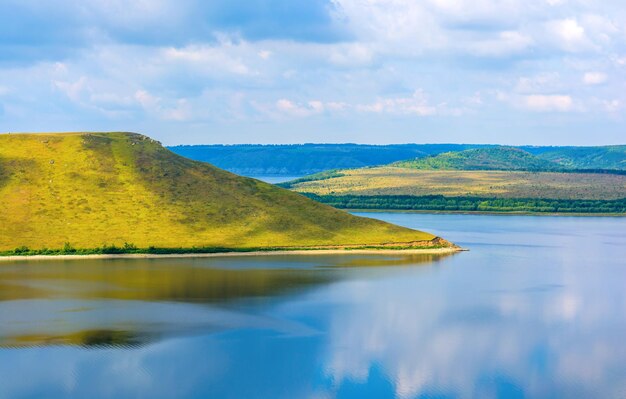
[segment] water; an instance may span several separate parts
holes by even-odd
[[[285,182],[297,179],[303,176],[298,175],[296,176],[281,175],[253,175],[248,177],[250,177],[272,184],[276,184]]]
[[[0,398],[172,398],[316,398],[535,397],[626,398],[626,218],[435,215],[368,212],[368,216],[435,232],[472,250],[449,256],[365,256],[359,255],[159,260],[105,260],[25,262],[0,265]]]

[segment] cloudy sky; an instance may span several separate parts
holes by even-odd
[[[447,142],[522,144],[626,144],[626,8],[621,0],[129,0],[0,0],[0,132],[37,131],[118,130],[143,132],[168,144],[235,143],[355,142],[364,143]]]

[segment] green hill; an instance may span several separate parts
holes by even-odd
[[[394,162],[433,156],[448,152],[458,152],[470,149],[498,148],[503,146],[488,144],[407,144],[373,145],[343,143],[345,144],[303,144],[281,145],[240,144],[230,145],[184,145],[169,147],[173,152],[191,159],[210,163],[220,168],[239,174],[253,176],[269,175],[302,176],[337,169],[351,169],[370,166],[386,165]],[[560,146],[528,146],[515,146],[547,161],[563,162],[561,167],[590,170],[597,169],[619,169],[626,170],[626,146],[582,147]]]
[[[560,164],[566,167],[578,169],[609,169],[626,170],[626,144],[619,146],[587,147],[578,147],[560,148],[552,150],[548,150],[537,155],[542,159]]]
[[[67,243],[76,248],[91,248],[129,243],[140,248],[154,247],[167,248],[213,247],[239,249],[244,248],[346,246],[375,246],[392,243],[412,243],[416,246],[429,246],[442,244],[433,235],[366,218],[360,218],[310,200],[305,197],[257,180],[240,177],[205,163],[190,160],[174,154],[146,136],[130,133],[66,133],[62,134],[0,134],[0,250],[6,251],[23,245],[31,249],[60,248]]]
[[[404,161],[394,162],[391,166],[425,170],[498,170],[521,171],[552,171],[564,168],[548,160],[541,159],[523,150],[513,147],[496,147],[494,148],[483,148],[471,149],[455,152],[448,152],[433,156]]]

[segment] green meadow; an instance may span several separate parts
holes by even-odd
[[[443,153],[439,155],[393,163],[385,166],[355,169],[327,171],[281,184],[282,186],[307,195],[316,200],[342,209],[368,209],[454,211],[473,212],[517,212],[626,214],[626,173],[620,170],[592,170],[570,169],[542,159],[520,149],[509,147],[494,147]]]
[[[422,246],[434,239],[433,235],[366,218],[357,217],[311,200],[303,196],[254,179],[240,177],[205,163],[195,161],[176,155],[146,136],[130,133],[64,133],[60,134],[0,134],[0,251],[68,253],[107,253],[103,248],[127,249],[132,252],[140,248],[163,252],[199,248],[209,252],[221,249],[238,250],[270,248],[372,246],[420,242]]]

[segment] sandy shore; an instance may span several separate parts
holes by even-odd
[[[446,254],[458,252],[467,250],[457,247],[451,247],[447,248],[407,249],[357,249],[351,250],[337,249],[295,250],[236,252],[210,253],[168,254],[105,254],[83,255],[43,255],[21,256],[6,256],[0,257],[0,262],[32,260],[73,260],[96,259],[152,259],[175,258],[207,258],[230,257],[267,256],[313,255],[342,255],[357,254],[380,255],[403,255],[426,254]]]

